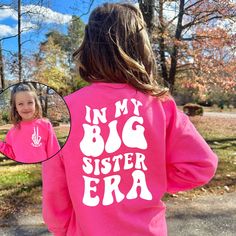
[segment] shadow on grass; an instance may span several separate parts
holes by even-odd
[[[8,158],[4,156],[0,156],[0,162],[5,161],[3,160],[8,160]],[[3,154],[2,153],[2,155],[3,155]]]
[[[5,162],[1,163],[0,161],[0,167],[10,167],[20,165],[24,165],[22,163],[14,162]]]
[[[213,187],[220,187],[224,188],[224,186],[231,187],[235,188],[236,184],[236,179],[233,177],[226,177],[216,178],[217,177],[213,178],[211,182],[203,187],[206,189],[209,189]]]
[[[206,141],[212,148],[216,150],[220,150],[235,149],[236,145],[236,139],[234,138],[226,138],[224,139],[216,139],[206,140]]]
[[[4,134],[8,134],[6,133],[10,130],[8,129],[2,129],[1,128],[0,133],[6,135]]]
[[[64,146],[67,140],[68,136],[67,135],[65,136],[59,138],[61,139],[58,139],[59,144],[61,148]]]
[[[37,227],[33,226],[23,226],[17,225],[17,227],[14,227],[7,232],[11,233],[8,235],[15,236],[32,236],[32,235],[36,236],[40,236],[51,235],[45,227],[41,226],[42,227],[38,226]]]
[[[222,138],[224,139],[220,138],[222,139],[206,139],[206,142],[210,145],[214,145],[216,141],[217,142],[221,144],[222,143],[234,142],[232,143],[235,147],[236,143],[236,138]]]
[[[11,167],[12,166],[23,165],[23,163],[21,163],[13,161],[10,159],[4,156],[5,157],[0,157],[0,167]]]

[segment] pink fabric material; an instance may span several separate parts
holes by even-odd
[[[43,163],[43,211],[44,219],[50,231],[57,236],[102,236],[106,235],[121,236],[167,236],[167,230],[165,216],[165,206],[161,200],[166,192],[173,193],[190,189],[207,183],[214,175],[217,165],[217,157],[191,123],[186,115],[177,110],[175,102],[171,99],[162,103],[156,98],[137,91],[128,85],[122,84],[94,83],[66,97],[66,101],[71,114],[71,130],[69,138],[61,152],[63,157],[59,158],[53,158]]]
[[[19,162],[26,163],[35,163],[43,161],[51,157],[57,153],[60,149],[55,133],[51,124],[49,120],[43,119],[37,119],[30,121],[21,121],[19,126],[15,126],[10,129],[6,136],[5,142],[0,141],[0,150],[3,154],[12,159]]]

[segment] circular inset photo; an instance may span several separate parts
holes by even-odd
[[[31,163],[38,163],[47,160],[57,154],[64,145],[70,132],[70,114],[66,104],[61,96],[53,89],[44,84],[36,82],[21,82],[11,86],[4,90],[0,95],[0,152],[5,156],[17,162],[33,164]]]

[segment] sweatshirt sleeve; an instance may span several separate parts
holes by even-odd
[[[59,144],[54,130],[51,123],[49,121],[48,124],[48,137],[46,149],[47,153],[47,157],[49,158],[56,154],[60,149],[60,145]]]
[[[9,134],[10,130],[7,135],[5,141],[7,142],[0,141],[0,151],[3,155],[8,156],[6,157],[13,159],[14,161],[16,157],[15,156],[14,152],[10,143],[10,141]]]
[[[177,109],[175,102],[172,100],[165,104],[166,114],[167,127],[166,136],[166,140],[167,145],[166,147],[167,169],[167,192],[172,193],[191,189],[205,184],[209,182],[214,175],[216,170],[218,161],[217,157],[213,152],[209,146],[198,132],[185,114]]]
[[[69,224],[72,212],[72,206],[68,190],[64,166],[63,162],[63,158],[60,153],[50,159],[42,163],[43,193],[43,217],[46,224],[50,232],[52,232],[54,236],[66,236],[67,229]]]

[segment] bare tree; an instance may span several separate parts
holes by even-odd
[[[0,71],[1,85],[1,91],[5,89],[5,85],[4,70],[3,57],[2,50],[1,41],[0,43]]]
[[[19,82],[22,82],[22,55],[21,50],[22,46],[21,39],[21,0],[18,0],[18,74]]]
[[[216,0],[212,1],[204,0],[155,0],[157,1],[149,0],[139,0],[139,5],[150,32],[154,38],[158,48],[157,52],[162,76],[166,83],[170,88],[171,92],[173,92],[178,68],[178,63],[181,57],[181,45],[185,42],[200,40],[194,33],[197,26],[206,26],[212,24],[218,20],[226,20],[224,19],[236,20],[236,4],[229,0],[221,0],[223,1]],[[171,4],[175,5],[175,15],[171,18],[166,17],[164,13]]]
[[[155,12],[155,0],[138,0],[139,5],[141,10],[143,14],[144,19],[147,25],[148,30],[150,35],[152,35],[152,33],[155,27],[155,16],[154,18]]]
[[[0,8],[2,8],[6,9],[7,6],[10,9],[15,9],[17,12],[17,22],[18,26],[17,33],[13,35],[7,36],[0,38],[0,42],[2,42],[12,38],[17,38],[17,46],[18,50],[17,55],[17,62],[14,58],[12,65],[11,66],[14,72],[17,72],[18,81],[20,82],[24,80],[23,71],[24,68],[23,63],[23,58],[24,60],[22,46],[27,42],[31,40],[22,40],[22,33],[26,31],[29,31],[33,29],[33,27],[28,27],[27,29],[22,27],[22,20],[23,16],[26,17],[27,15],[29,16],[33,14],[40,14],[44,11],[37,13],[33,12],[33,9],[26,11],[22,11],[22,2],[21,0],[17,0],[17,1],[12,0],[11,4],[6,5],[4,4],[0,4]],[[32,0],[32,4],[33,3],[37,6],[42,6],[45,4],[47,4],[48,0]],[[9,52],[9,51],[7,52],[11,54],[11,56],[15,57],[15,53]],[[40,22],[37,22],[38,29],[41,27]]]

